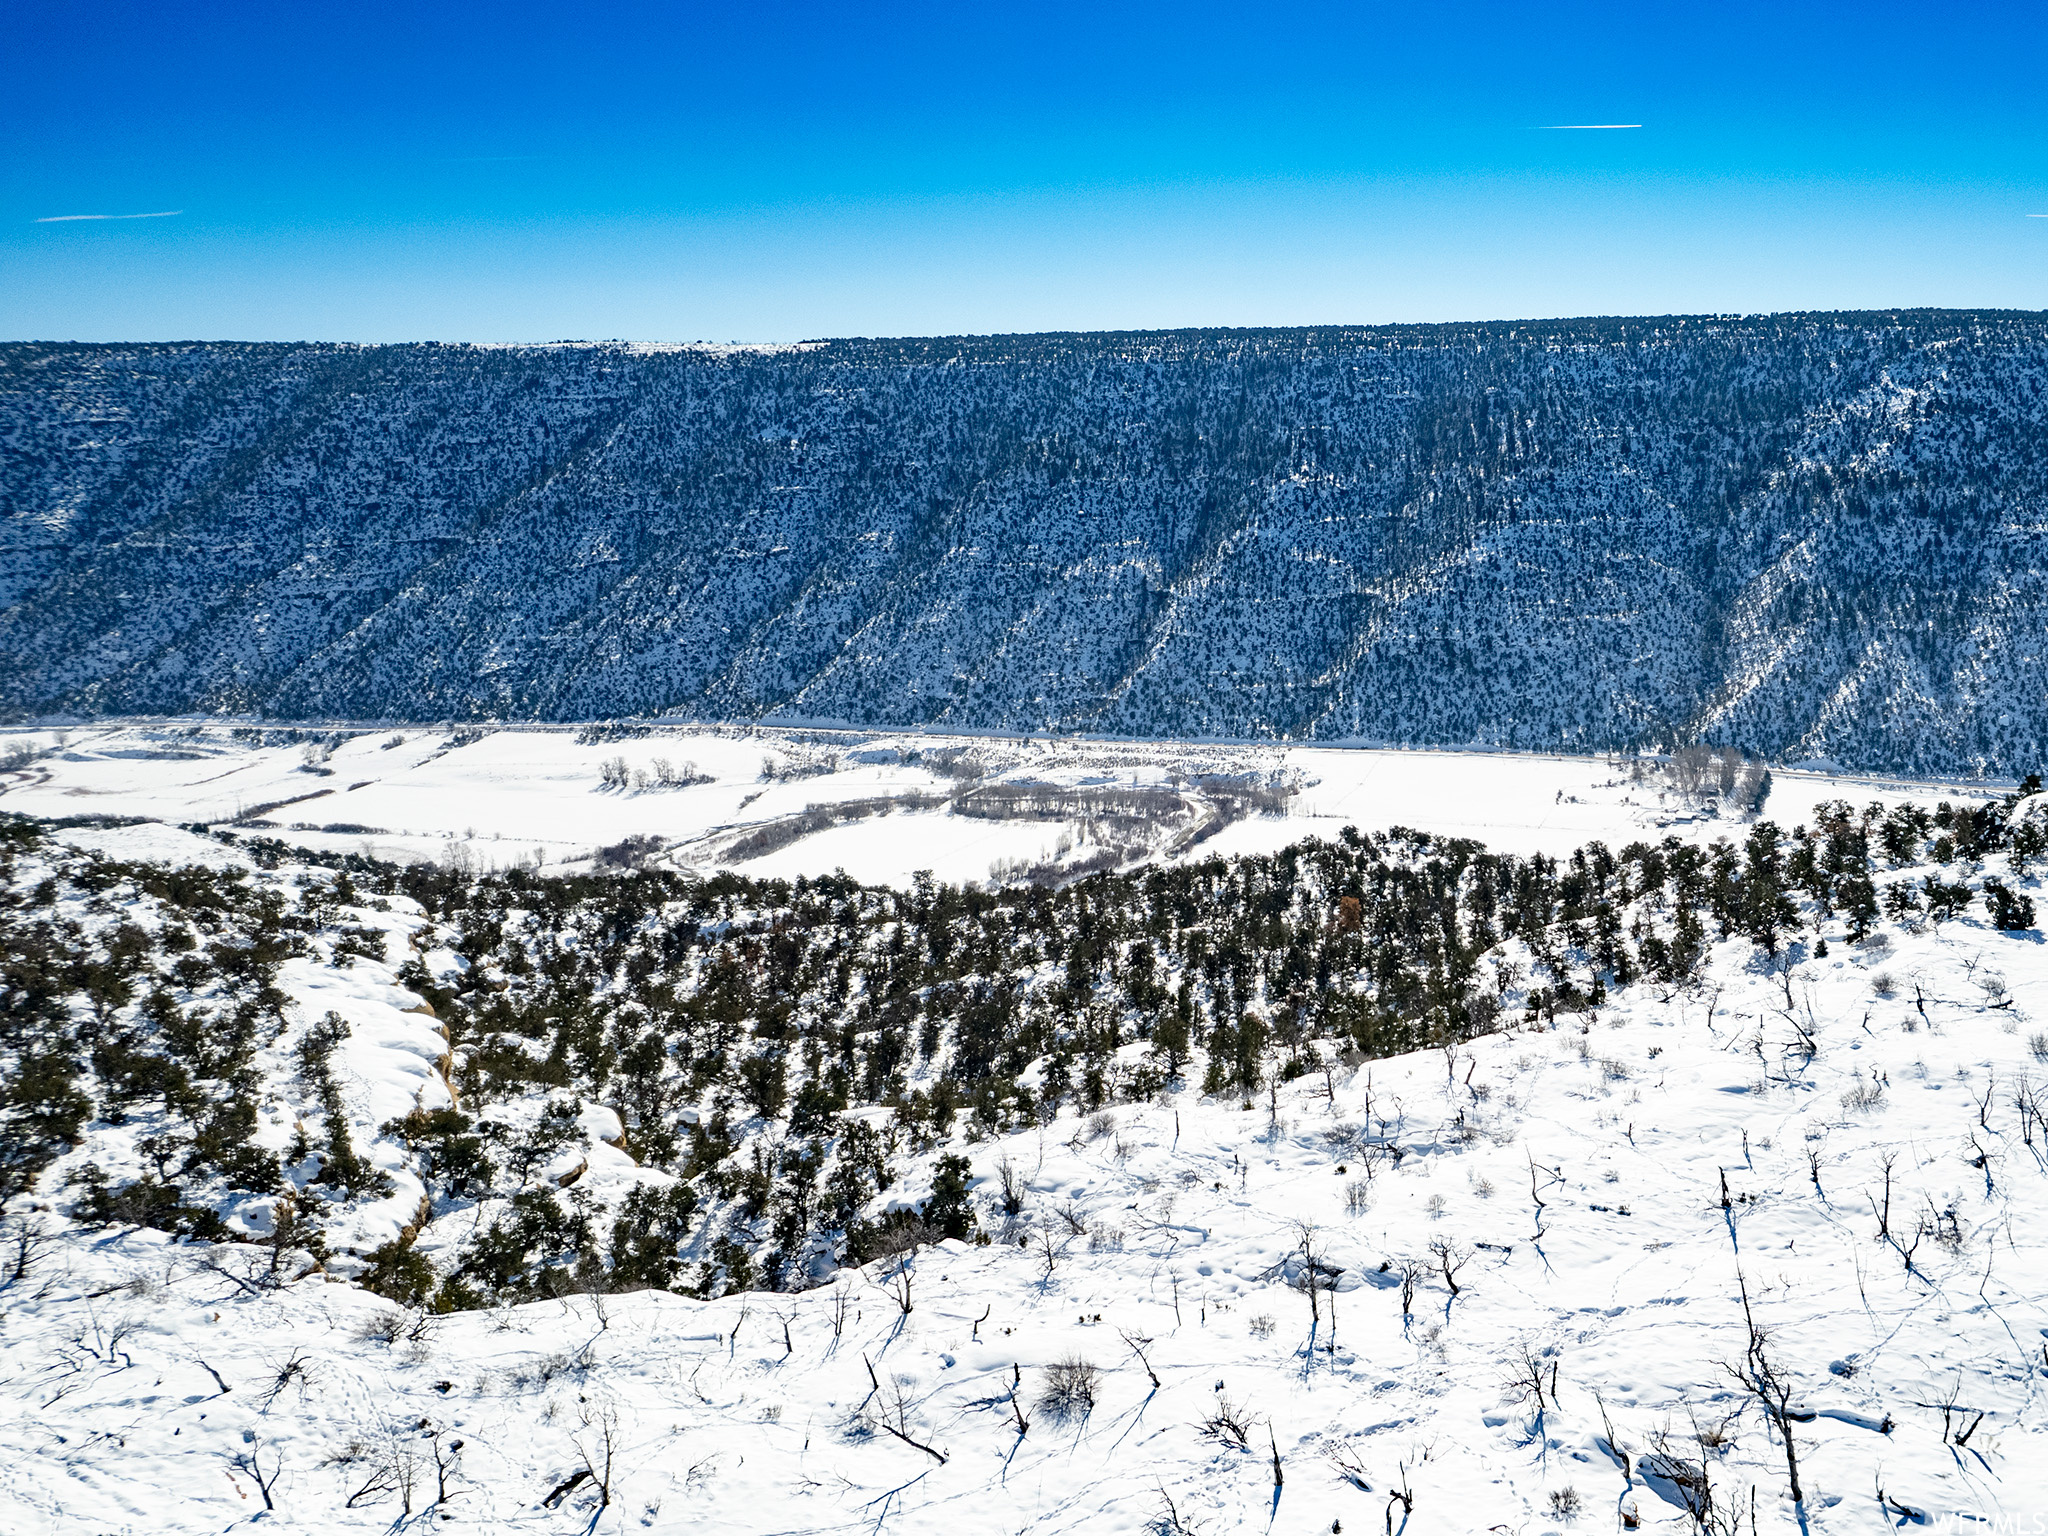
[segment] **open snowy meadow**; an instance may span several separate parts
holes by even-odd
[[[1637,838],[1707,841],[1734,826],[1603,758],[1351,748],[1160,743],[732,728],[331,730],[147,724],[0,732],[0,807],[41,818],[144,817],[169,823],[250,824],[311,850],[366,853],[385,860],[458,859],[483,870],[527,862],[546,870],[586,868],[599,850],[633,836],[656,839],[662,860],[683,868],[731,867],[766,878],[844,871],[861,882],[903,884],[920,868],[949,883],[979,882],[1038,867],[1054,872],[1277,850],[1306,836],[1332,837],[1346,824],[1371,832],[1402,825],[1475,840],[1499,852],[1564,854],[1596,838],[1617,847]],[[1789,828],[1822,803],[1987,798],[1985,787],[1778,770],[1767,812]],[[1004,788],[1052,790],[1067,797],[1055,805],[997,803]],[[1142,789],[1159,798],[1130,817],[1114,798]]]

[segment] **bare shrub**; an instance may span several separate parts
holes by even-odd
[[[1845,1108],[1860,1111],[1868,1111],[1884,1103],[1884,1085],[1877,1080],[1858,1081],[1854,1087],[1842,1093],[1840,1100]]]
[[[1070,1355],[1046,1368],[1046,1379],[1038,1400],[1039,1410],[1054,1420],[1067,1420],[1085,1417],[1094,1407],[1101,1374],[1097,1367],[1077,1355]]]
[[[1224,1445],[1241,1450],[1248,1450],[1248,1436],[1257,1421],[1244,1404],[1232,1402],[1219,1389],[1213,1410],[1198,1426],[1201,1433]]]
[[[1116,1121],[1112,1111],[1101,1109],[1086,1119],[1081,1129],[1082,1139],[1091,1142],[1100,1140],[1115,1133]]]
[[[1027,1201],[1027,1185],[1021,1173],[1008,1158],[1004,1156],[997,1165],[1001,1209],[1006,1216],[1013,1217],[1020,1215]]]
[[[355,1336],[359,1341],[392,1344],[402,1342],[421,1344],[430,1339],[434,1325],[433,1315],[423,1310],[403,1308],[382,1308],[359,1321],[355,1329]]]
[[[2037,1059],[2048,1063],[2048,1032],[2037,1031],[2030,1035],[2028,1042],[2029,1051]]]
[[[48,1257],[54,1249],[56,1239],[38,1218],[25,1213],[0,1221],[0,1289],[9,1289],[25,1281]],[[138,1294],[132,1288],[129,1294]]]
[[[580,1432],[570,1435],[571,1444],[577,1451],[589,1480],[598,1492],[600,1510],[608,1508],[611,1501],[615,1461],[621,1446],[620,1422],[616,1407],[609,1398],[600,1397],[596,1402],[583,1401],[579,1414]]]
[[[1271,1315],[1261,1314],[1249,1319],[1248,1328],[1253,1337],[1263,1340],[1270,1337],[1276,1329],[1276,1321]]]
[[[1874,994],[1881,998],[1889,999],[1895,995],[1897,988],[1896,978],[1889,971],[1877,973],[1871,980],[1871,987]]]
[[[1345,1188],[1345,1210],[1348,1215],[1358,1217],[1366,1214],[1370,1206],[1371,1194],[1371,1180],[1364,1178],[1349,1181]]]
[[[1090,1253],[1121,1252],[1125,1245],[1125,1235],[1122,1229],[1113,1225],[1103,1224],[1092,1228],[1089,1233],[1088,1248]]]
[[[1446,1238],[1432,1239],[1430,1253],[1437,1259],[1439,1271],[1447,1288],[1454,1298],[1461,1294],[1461,1289],[1457,1282],[1457,1274],[1473,1256],[1473,1250]]]
[[[1583,1506],[1581,1497],[1573,1486],[1568,1486],[1560,1489],[1552,1490],[1549,1496],[1549,1509],[1553,1518],[1566,1522],[1574,1521],[1581,1512]]]
[[[349,1469],[345,1507],[353,1509],[396,1494],[404,1514],[410,1515],[423,1470],[419,1456],[411,1443],[396,1432],[374,1445],[353,1439],[342,1453],[329,1455],[326,1465]]]
[[[583,1349],[567,1352],[553,1352],[537,1357],[524,1368],[511,1374],[510,1383],[515,1390],[539,1390],[546,1387],[558,1377],[582,1378],[592,1364],[587,1344]]]

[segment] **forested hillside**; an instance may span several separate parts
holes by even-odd
[[[2014,775],[2034,765],[2048,731],[2041,534],[2048,525],[2048,318],[2014,313],[1898,313],[815,343],[778,351],[624,346],[11,345],[0,356],[0,706],[15,714],[246,711],[287,718],[568,719],[661,714],[1167,735],[1279,736],[1585,749],[1703,739],[1868,768]]]
[[[1399,1531],[1595,1528],[1721,1533],[2009,1523],[2042,1499],[2041,1212],[2048,1129],[2038,904],[2048,811],[2037,777],[2001,803],[1820,807],[1806,826],[1517,859],[1419,832],[1345,833],[1278,852],[1012,889],[636,872],[557,878],[309,854],[260,837],[162,825],[0,823],[0,1403],[0,1501],[32,1529],[218,1530],[273,1513],[315,1531],[536,1528],[946,1532],[996,1506],[1007,1529],[1203,1531],[1247,1526]]]
[[[895,1159],[1189,1086],[1249,1105],[1276,1084],[1431,1045],[1449,1048],[1519,1019],[1540,1027],[1599,1010],[1610,990],[1647,980],[1671,995],[1695,983],[1714,944],[1747,939],[1792,1006],[1791,968],[1890,921],[2033,929],[2034,903],[2016,887],[2048,852],[2040,801],[1981,806],[1826,807],[1814,828],[1755,824],[1743,843],[1590,845],[1566,860],[1506,857],[1417,831],[1303,844],[1280,853],[993,892],[918,880],[910,890],[648,870],[567,879],[327,858],[228,833],[182,867],[79,853],[19,818],[0,823],[1,1197],[69,1190],[77,1215],[219,1239],[262,1234],[274,1266],[326,1261],[393,1298],[456,1309],[574,1289],[803,1289],[835,1270],[935,1236],[970,1236],[964,1161],[912,1201],[892,1185]]]

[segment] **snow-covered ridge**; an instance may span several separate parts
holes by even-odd
[[[2048,326],[2038,315],[1917,313],[830,342],[779,348],[565,344],[544,347],[0,346],[0,706],[15,718],[255,711],[277,719],[534,720],[651,717],[1500,747],[1581,752],[1710,737],[1789,762],[1818,758],[1898,772],[2018,776],[2048,738],[2039,543]]]

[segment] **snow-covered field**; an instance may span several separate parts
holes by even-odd
[[[1795,1531],[1783,1443],[1736,1376],[1757,1369],[1740,1294],[1746,1286],[1769,1368],[1783,1375],[1810,1531],[2031,1530],[2048,1505],[2048,1163],[2039,1111],[2048,1077],[2048,958],[2037,933],[2001,934],[1970,918],[1850,945],[1772,972],[1742,939],[1719,946],[1697,991],[1630,988],[1586,1018],[1294,1081],[1251,1109],[1185,1092],[966,1146],[988,1246],[947,1242],[800,1295],[584,1297],[420,1320],[324,1276],[265,1292],[237,1277],[248,1254],[132,1231],[66,1235],[0,1295],[0,1530],[29,1533],[222,1531],[260,1522],[313,1531],[998,1532],[1544,1532],[1698,1529],[1683,1507],[1705,1473],[1717,1530]],[[505,734],[429,762],[433,736],[390,748],[376,816],[422,831],[427,807],[458,793],[479,837],[572,798],[564,845],[643,828],[662,798],[600,795],[565,738]],[[387,967],[365,959],[344,973],[304,959],[280,975],[298,1017],[343,1010],[354,1027],[344,1063],[373,1123],[430,1084],[441,1039]],[[1338,754],[1301,754],[1328,769],[1306,795],[1363,824],[1436,765],[1443,806],[1547,840],[1543,798],[1598,781],[1586,764],[1493,763],[1499,779],[1455,781],[1441,760],[1375,754],[1346,788]],[[111,757],[119,738],[78,736],[41,785],[9,795],[129,813],[202,805],[202,770],[245,777],[250,801],[305,782],[278,752],[175,762]],[[150,825],[64,834],[126,857],[174,857],[219,846]],[[736,798],[763,744],[705,738],[692,751],[733,777],[674,795]],[[369,774],[375,740],[336,751],[336,785]],[[1024,1210],[1006,1221],[995,1199],[1005,1161],[1023,1178]],[[1095,1368],[1091,1392],[1048,1401],[1067,1361]],[[1334,1294],[1301,1289],[1305,1251],[1336,1272]],[[901,1195],[928,1188],[930,1159],[910,1164]]]
[[[863,882],[902,884],[919,868],[954,883],[986,881],[1001,865],[1087,858],[1101,834],[1087,819],[993,820],[963,814],[950,802],[839,821],[756,857],[732,858],[732,839],[822,806],[957,794],[965,784],[1041,784],[1086,794],[1139,785],[1164,790],[1206,779],[1287,789],[1284,813],[1252,812],[1178,848],[1163,830],[1146,855],[1170,860],[1275,850],[1306,837],[1403,825],[1476,840],[1499,852],[1563,854],[1596,838],[1615,846],[1673,835],[1704,842],[1733,830],[1607,759],[1311,747],[1264,747],[682,728],[624,740],[583,742],[573,730],[264,732],[209,726],[134,725],[0,733],[0,749],[26,761],[0,776],[0,808],[42,817],[141,816],[177,823],[263,822],[288,842],[400,861],[457,858],[480,870],[536,861],[549,869],[586,863],[596,849],[635,835],[661,838],[671,862],[709,869],[725,863],[764,878],[844,871]],[[1766,813],[1786,827],[1806,822],[1819,802],[1986,797],[1983,785],[1937,785],[1778,771]],[[624,768],[624,785],[606,784],[607,761]]]

